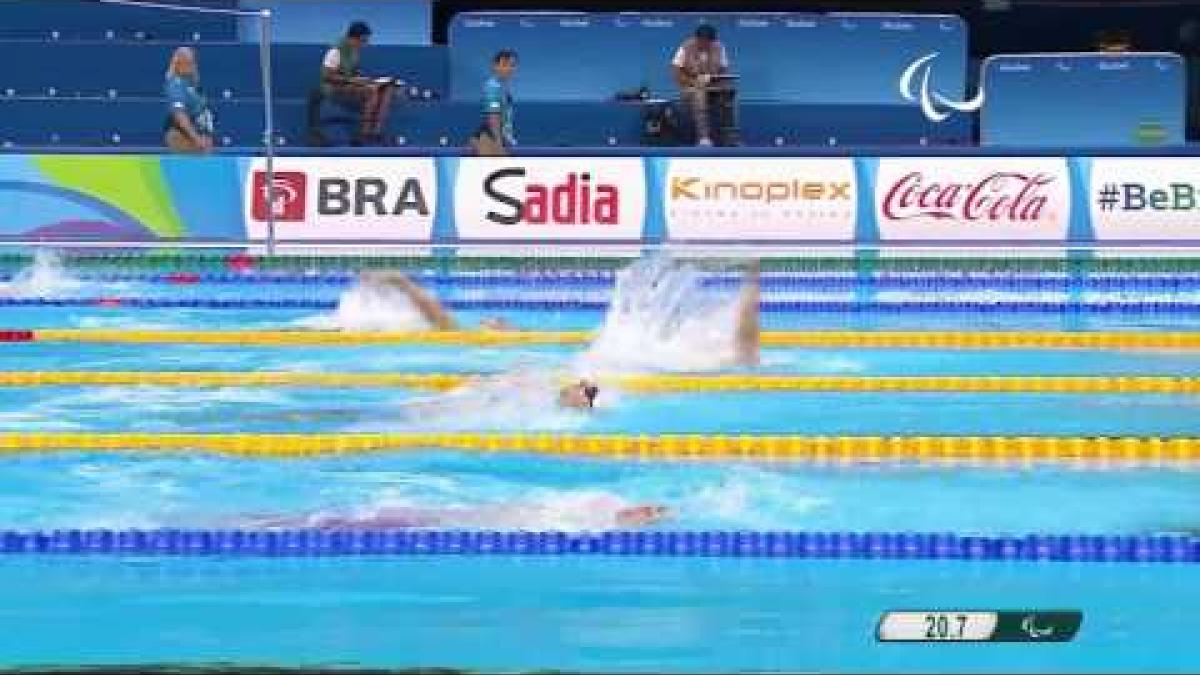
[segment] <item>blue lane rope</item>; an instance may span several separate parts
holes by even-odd
[[[1168,563],[1200,563],[1200,536],[1082,535],[970,536],[931,533],[840,533],[709,531],[610,532],[585,534],[554,532],[456,531],[344,531],[300,530],[272,531],[163,529],[159,530],[61,530],[41,532],[0,532],[0,555],[58,554],[79,555],[104,554],[127,555],[304,557],[327,556],[506,555],[525,556],[570,555],[831,559],[1021,561]]]
[[[763,301],[761,307],[762,312],[783,313],[863,313],[956,312],[985,313],[1075,313],[1189,314],[1200,312],[1200,302],[1158,301],[1096,301],[1074,302],[1052,301],[1003,301],[999,302],[938,300],[889,301],[799,300],[795,301]],[[338,306],[337,300],[297,299],[246,299],[101,297],[97,298],[0,298],[0,307],[119,307],[139,309],[222,309],[245,310],[332,310]],[[444,301],[444,306],[456,310],[604,311],[609,307],[608,301],[577,299],[461,299]]]
[[[805,275],[764,275],[761,283],[764,290],[815,289],[827,290],[852,289],[862,285],[886,289],[924,289],[1062,291],[1078,288],[1103,291],[1142,290],[1179,291],[1200,290],[1200,277],[1178,276],[1120,276],[1072,278],[1064,276],[1021,276],[974,274],[953,276],[880,274],[857,277],[851,273],[844,275],[809,276]],[[355,274],[330,272],[317,274],[273,273],[174,273],[140,274],[129,273],[83,274],[73,277],[85,283],[142,283],[248,285],[295,285],[344,286],[354,283],[358,278]],[[422,283],[448,287],[611,288],[616,276],[610,272],[581,272],[566,270],[526,274],[491,273],[484,275],[413,275]],[[702,285],[722,287],[741,284],[738,276],[706,277]],[[0,274],[0,282],[12,282],[16,277],[10,274]]]

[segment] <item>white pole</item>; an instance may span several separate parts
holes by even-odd
[[[274,168],[275,146],[275,135],[271,67],[271,25],[272,14],[270,9],[262,9],[260,13],[260,54],[263,84],[264,106],[264,136],[266,171],[267,232],[266,255],[275,255],[276,226],[275,212],[276,196],[276,189]]]

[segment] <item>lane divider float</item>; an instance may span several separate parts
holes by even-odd
[[[1192,300],[986,300],[937,299],[878,301],[805,299],[801,300],[764,300],[759,305],[764,313],[966,313],[1105,314],[1194,314],[1200,311],[1200,303]],[[285,298],[175,298],[105,296],[78,298],[0,298],[0,307],[43,307],[155,309],[264,310],[327,311],[336,309],[340,302],[335,299]],[[610,304],[607,300],[580,298],[501,298],[497,299],[450,299],[443,302],[444,306],[452,310],[478,311],[606,311]]]
[[[1200,394],[1200,377],[1139,376],[826,376],[764,374],[625,374],[599,377],[600,383],[615,386],[627,392],[645,393],[747,391],[766,392],[796,391],[809,392],[948,392],[1110,394]],[[297,372],[291,371],[251,372],[191,371],[0,371],[0,387],[79,386],[153,386],[187,388],[218,387],[405,388],[441,391],[457,388],[475,380],[488,378],[486,374],[457,373],[359,372]]]
[[[199,452],[259,458],[288,458],[421,451],[436,449],[486,454],[519,454],[621,460],[723,460],[807,462],[815,465],[902,462],[983,465],[1019,463],[1065,463],[1088,467],[1115,465],[1123,467],[1191,464],[1200,459],[1200,438],[1177,437],[936,436],[800,436],[796,435],[620,434],[479,433],[459,432],[327,433],[296,434],[270,433],[0,432],[0,455],[58,452]]]
[[[0,555],[132,555],[284,557],[437,556],[619,556],[992,561],[1035,562],[1168,563],[1200,564],[1200,538],[1186,535],[1079,535],[974,536],[938,533],[697,531],[627,531],[588,533],[512,531],[282,530],[205,530],[172,528],[152,530],[106,530],[0,531]]]
[[[0,342],[42,342],[290,346],[433,345],[478,346],[577,345],[589,343],[595,336],[591,331],[417,331],[397,332],[294,330],[151,330],[129,329],[17,329],[0,331]],[[990,349],[1101,349],[1200,350],[1200,332],[1119,332],[1017,331],[763,331],[761,343],[768,347],[836,348]]]

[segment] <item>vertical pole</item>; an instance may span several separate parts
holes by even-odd
[[[276,226],[275,208],[276,200],[276,189],[274,168],[275,148],[275,134],[273,104],[271,63],[271,27],[272,11],[264,8],[260,13],[260,55],[262,74],[264,102],[264,137],[266,172],[267,232],[267,255],[272,256],[275,252]]]

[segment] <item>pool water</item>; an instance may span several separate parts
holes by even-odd
[[[1183,564],[771,559],[574,556],[475,556],[296,558],[13,555],[0,557],[0,666],[221,663],[402,668],[432,666],[493,670],[678,671],[1195,671],[1200,661],[1185,648],[1200,566]],[[671,516],[652,529],[681,531],[936,532],[995,535],[1074,534],[1145,535],[1200,530],[1200,475],[1190,467],[1095,469],[1042,466],[946,467],[898,464],[824,466],[746,461],[631,461],[421,450],[287,460],[226,457],[195,453],[69,452],[7,455],[0,464],[0,530],[240,528],[259,518],[370,512],[391,507],[451,508],[473,513],[515,504],[522,520],[465,522],[460,527],[577,532],[596,528],[596,504],[664,504]],[[558,410],[552,393],[504,390],[479,401],[414,413],[413,401],[442,400],[431,392],[378,388],[61,386],[0,389],[0,431],[219,432],[537,431],[549,433],[897,435],[1197,436],[1200,396],[1152,394],[704,392],[645,394],[604,389],[595,413]],[[56,262],[7,287],[6,297],[123,299],[82,307],[3,306],[2,328],[166,329],[187,330],[404,327],[412,311],[354,297],[350,283],[185,283],[91,280]],[[0,344],[0,370],[546,373],[577,370],[587,346],[229,346],[182,344],[35,343]],[[830,375],[1199,375],[1200,351],[766,349],[755,372]],[[949,307],[943,311],[766,312],[765,329],[1191,331],[1200,318],[1189,312],[973,312]],[[886,609],[1080,609],[1086,618],[1075,643],[1048,645],[892,645],[875,643],[875,624]],[[557,284],[551,279],[529,284],[429,283],[445,298],[497,301],[508,319],[528,330],[595,329],[610,320],[603,309],[571,309],[568,300],[609,301],[612,284]],[[726,371],[701,344],[646,329],[590,363],[619,371]],[[318,300],[343,309],[136,307],[129,298]],[[982,302],[1080,297],[1080,293],[966,289],[903,290],[909,299]],[[861,297],[861,293],[768,283],[763,300]],[[1160,297],[1154,293],[1104,290],[1094,298],[1137,302]],[[520,301],[546,298],[564,302],[564,309],[520,310]],[[466,326],[494,311],[460,312]],[[1169,302],[1195,301],[1187,289],[1169,294]]]

